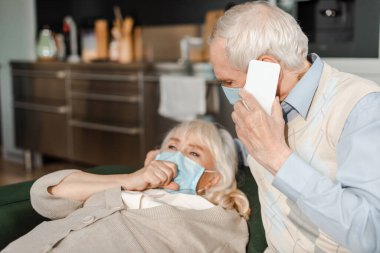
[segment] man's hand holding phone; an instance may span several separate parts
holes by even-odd
[[[254,60],[250,62],[247,75],[245,87],[239,93],[242,100],[234,105],[234,110],[232,114],[232,118],[235,124],[237,134],[252,157],[270,172],[275,175],[285,161],[290,156],[291,152],[285,141],[284,132],[285,123],[283,119],[282,109],[279,100],[275,99],[280,69],[278,64]]]
[[[273,102],[275,98],[279,78],[280,70],[280,65],[276,63],[269,62],[256,60],[251,60],[248,68],[246,82],[244,88],[246,90],[253,95],[258,102],[265,111],[271,116],[271,111]]]

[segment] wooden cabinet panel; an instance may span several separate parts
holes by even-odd
[[[139,127],[140,123],[139,114],[139,104],[135,103],[116,102],[110,101],[106,101],[86,99],[78,99],[74,98],[76,99],[72,99],[72,118],[76,120],[89,122],[116,126],[123,127]]]
[[[16,146],[19,147],[39,152],[43,154],[65,158],[68,158],[67,131],[67,119],[65,114],[52,113],[16,108],[15,110],[16,142]]]
[[[68,139],[67,114],[68,110],[66,96],[66,84],[65,79],[66,73],[62,65],[56,65],[52,67],[51,65],[17,64],[12,64],[13,92],[15,119],[15,138],[16,146],[18,147],[53,156],[68,158]]]
[[[15,75],[13,78],[14,100],[17,101],[33,102],[37,101],[37,102],[41,103],[41,101],[48,104],[59,104],[63,105],[66,104],[66,91],[65,84],[64,80],[51,77],[34,77],[22,76]]]
[[[113,80],[110,78],[108,78],[112,80],[95,80],[91,79],[91,76],[88,76],[89,79],[71,79],[71,91],[77,93],[103,94],[122,96],[136,96],[139,94],[137,82],[130,82]]]
[[[73,135],[73,159],[76,160],[92,164],[125,164],[134,168],[138,168],[142,165],[141,161],[143,158],[141,157],[140,136],[136,134],[134,135],[124,134],[106,131],[102,131],[91,129],[72,127]]]
[[[157,145],[156,121],[158,105],[158,79],[144,77],[144,65],[103,64],[33,63],[12,63],[17,146],[39,152],[43,154],[65,158],[94,165],[123,163],[137,168],[142,165],[146,152]]]

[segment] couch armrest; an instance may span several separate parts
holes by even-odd
[[[29,181],[27,182],[19,183],[0,187],[0,249],[4,248],[9,243],[29,231],[34,227],[46,219],[33,210],[30,201],[29,191],[33,181]]]
[[[30,203],[30,188],[34,181],[25,182],[2,186],[0,188],[0,250],[14,240],[25,234],[47,218],[44,217],[35,212]],[[106,174],[129,173],[135,171],[135,169],[121,165],[114,166],[100,166],[92,168],[86,171],[98,174]]]

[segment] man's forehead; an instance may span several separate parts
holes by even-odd
[[[218,80],[221,81],[233,80],[237,78],[240,78],[240,76],[246,74],[231,66],[228,59],[225,49],[225,44],[226,40],[222,38],[217,38],[211,43],[210,48],[210,64],[212,65],[214,72],[215,75]]]
[[[228,58],[227,58],[224,46],[220,45],[220,39],[216,39],[216,41],[211,44],[210,47],[210,63],[212,66],[214,70],[216,77],[221,77],[225,74],[226,68],[227,70],[229,66],[228,63]]]
[[[210,61],[212,65],[213,63],[214,62],[223,59],[227,59],[225,48],[225,40],[220,38],[215,38],[210,45]]]
[[[232,67],[228,62],[227,60],[216,63],[213,67],[214,73],[217,79],[220,80],[225,80],[233,78],[240,75],[245,74],[245,73]]]

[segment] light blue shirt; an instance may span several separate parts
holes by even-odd
[[[312,222],[336,241],[354,252],[380,252],[380,93],[370,93],[360,100],[351,112],[345,124],[336,148],[338,165],[336,177],[336,181],[332,181],[315,170],[307,163],[294,153],[287,159],[274,178],[273,185],[289,198],[293,200]],[[284,118],[287,122],[298,115],[306,117],[322,73],[323,63],[316,54],[311,54],[310,59],[313,64],[282,103]]]

